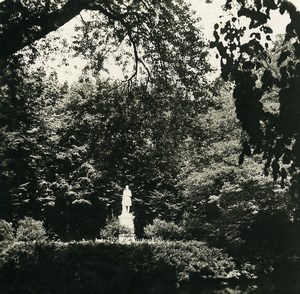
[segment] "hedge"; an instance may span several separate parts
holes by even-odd
[[[15,242],[11,244],[2,252],[0,260],[0,293],[7,293],[175,293],[177,288],[187,283],[195,277],[203,279],[227,280],[238,277],[239,273],[231,257],[220,250],[215,248],[209,248],[205,243],[193,241],[189,242],[138,242],[130,244],[124,244],[103,242],[99,243],[90,241],[65,243],[51,241],[53,242]]]

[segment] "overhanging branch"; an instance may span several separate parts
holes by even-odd
[[[22,18],[17,23],[6,24],[7,28],[0,34],[0,58],[5,58],[15,53],[19,50],[46,36],[49,33],[56,30],[78,15],[83,10],[97,10],[109,18],[115,21],[120,21],[122,17],[120,14],[114,14],[109,11],[109,6],[105,8],[105,1],[87,0],[69,0],[62,8],[49,13],[45,10],[44,13],[33,14],[30,18]],[[1,7],[4,7],[5,2],[3,2]],[[11,0],[5,0],[9,2]]]

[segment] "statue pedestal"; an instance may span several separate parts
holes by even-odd
[[[119,242],[124,243],[128,243],[133,242],[135,241],[134,226],[134,219],[135,217],[130,213],[123,211],[121,215],[119,217],[118,216],[120,225],[128,229],[128,232],[124,233],[120,233],[119,238]]]
[[[135,242],[135,234],[120,234],[119,237],[119,242],[122,243],[128,244],[134,242]]]

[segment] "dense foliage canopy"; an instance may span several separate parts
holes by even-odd
[[[210,70],[206,60],[207,50],[196,22],[188,8],[182,1],[155,2],[139,1],[98,4],[92,1],[58,3],[30,1],[26,3],[4,1],[1,5],[3,15],[2,38],[7,35],[11,29],[22,30],[23,45],[15,48],[7,42],[5,46],[11,48],[9,55],[2,47],[2,72],[1,91],[2,95],[1,120],[1,159],[2,217],[12,221],[27,215],[44,220],[49,231],[63,238],[79,238],[97,235],[106,218],[119,213],[121,188],[129,183],[134,190],[137,219],[137,230],[141,235],[143,226],[155,216],[175,219],[182,214],[180,199],[175,184],[179,169],[179,151],[183,140],[188,137],[187,129],[198,111],[205,111],[214,103],[202,94],[208,91],[205,74]],[[73,85],[60,85],[56,73],[49,74],[42,68],[32,68],[29,62],[34,62],[37,56],[45,52],[44,59],[48,58],[43,42],[52,41],[55,49],[55,38],[48,37],[33,45],[32,40],[37,40],[50,30],[51,21],[54,25],[53,30],[64,23],[56,21],[54,15],[66,21],[69,13],[74,16],[85,8],[98,11],[82,15],[69,53],[85,57],[89,62],[79,81]],[[122,64],[125,71],[128,64],[132,64],[133,68],[125,83],[104,81],[99,73],[103,66],[105,55],[110,49],[119,47],[123,42],[126,48],[116,58],[117,63]],[[39,22],[41,27],[30,27],[29,22]],[[25,44],[31,44],[31,48],[20,50]],[[28,13],[17,14],[20,9]]]
[[[46,256],[46,251],[65,256],[65,243],[51,243],[48,238],[66,241],[101,238],[115,239],[122,230],[116,218],[121,212],[121,197],[124,186],[129,185],[133,193],[133,212],[135,216],[135,233],[140,238],[207,241],[208,246],[222,247],[238,260],[238,264],[255,264],[257,272],[269,272],[272,259],[299,256],[299,240],[298,235],[300,216],[300,148],[300,104],[297,94],[299,86],[299,12],[287,1],[263,1],[227,0],[224,7],[232,13],[229,20],[215,26],[213,47],[218,49],[222,70],[221,76],[212,81],[207,78],[212,72],[208,60],[209,49],[202,35],[199,23],[183,0],[107,1],[84,0],[24,1],[5,1],[0,2],[0,214],[0,245],[8,249],[2,257],[3,273],[10,267],[25,247],[29,249],[30,261],[35,266],[49,262],[31,258],[36,249]],[[211,252],[220,253],[220,263],[208,265],[223,278],[228,273],[222,271],[223,259],[231,275],[236,276],[235,264],[222,253],[198,242],[175,242],[160,251],[159,246],[155,254],[173,270],[192,260],[194,268],[199,266],[195,257],[211,261]],[[50,72],[45,65],[53,52],[67,51],[68,58],[78,57],[87,61],[80,78],[72,83],[61,83],[57,70]],[[272,10],[289,13],[291,20],[285,35],[274,37],[268,22]],[[102,74],[112,57],[114,66],[120,67],[124,74],[123,81],[114,77],[104,78]],[[59,36],[60,27],[77,16],[77,20],[72,37],[67,40]],[[200,245],[201,249],[186,257],[186,251]],[[97,245],[90,240],[85,250],[94,250]],[[191,267],[185,266],[176,277],[191,271]],[[204,277],[207,269],[200,264],[199,270]],[[32,247],[33,242],[43,240],[43,244]],[[251,20],[246,26],[242,22],[243,17]],[[133,251],[145,256],[133,245]],[[75,241],[70,248],[77,251]],[[145,245],[145,250],[157,247]],[[26,269],[26,259],[20,270]]]

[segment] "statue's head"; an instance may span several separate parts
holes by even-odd
[[[127,189],[129,189],[129,186],[127,185],[124,187]]]

